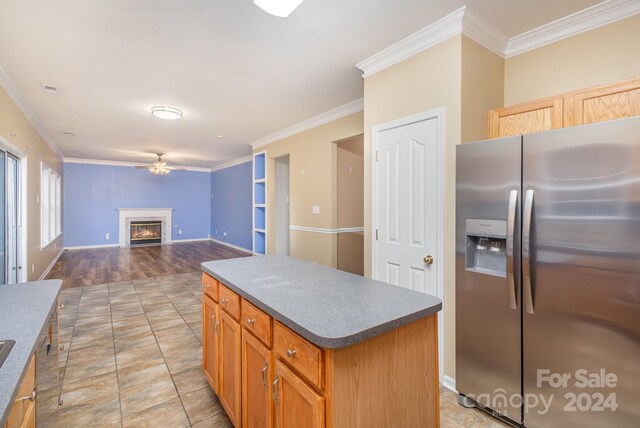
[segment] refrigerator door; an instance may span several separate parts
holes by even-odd
[[[523,286],[524,391],[526,400],[524,422],[528,428],[579,427],[638,427],[640,422],[640,117],[523,136],[523,188],[524,192],[522,252]]]
[[[521,422],[521,407],[518,402],[521,392],[521,323],[519,254],[520,250],[519,234],[520,226],[521,176],[521,136],[461,145],[457,146],[456,267],[456,386],[460,393],[516,422]]]

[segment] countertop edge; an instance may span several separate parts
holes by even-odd
[[[11,404],[15,401],[19,388],[23,381],[27,371],[31,359],[29,358],[25,362],[17,382],[14,386],[11,396],[6,408],[2,409],[2,413],[0,415],[0,426],[4,426],[9,413],[11,409]],[[44,318],[42,326],[40,326],[39,333],[31,348],[31,352],[28,354],[31,356],[36,352],[38,345],[38,341],[40,334],[47,325],[57,306],[57,302],[60,296],[62,289],[62,280],[57,280],[55,281],[61,281],[55,297],[52,302],[49,312],[45,318]]]
[[[352,335],[335,338],[330,338],[319,336],[309,331],[298,324],[294,321],[283,315],[250,294],[238,287],[230,281],[222,276],[212,271],[202,263],[201,267],[203,271],[211,276],[242,297],[247,299],[250,303],[262,310],[284,325],[289,328],[315,345],[327,349],[336,349],[348,347],[406,325],[438,312],[442,309],[442,302],[428,308],[418,311],[410,313],[405,316],[396,319],[373,327]]]

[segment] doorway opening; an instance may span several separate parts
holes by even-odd
[[[275,173],[274,182],[275,196],[274,200],[275,220],[275,254],[290,255],[290,156],[286,155],[275,159]]]
[[[341,270],[364,276],[364,270],[364,139],[364,135],[360,134],[336,142],[336,155],[335,182],[337,235],[336,250],[336,267]]]
[[[4,141],[0,140],[0,252],[0,284],[12,284],[25,281],[25,274],[22,268],[23,258],[23,211],[22,207],[23,195],[23,178],[22,163],[23,154]]]

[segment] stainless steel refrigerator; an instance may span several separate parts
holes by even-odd
[[[580,427],[640,427],[640,118],[631,118],[514,137],[460,145],[457,149],[456,262],[456,385],[463,405],[478,405],[493,414],[529,428]]]

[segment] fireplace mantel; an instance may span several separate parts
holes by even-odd
[[[118,208],[119,214],[119,247],[128,247],[129,244],[127,236],[129,228],[129,224],[131,220],[159,220],[163,222],[162,244],[170,244],[172,240],[171,238],[172,232],[172,213],[175,208]]]

